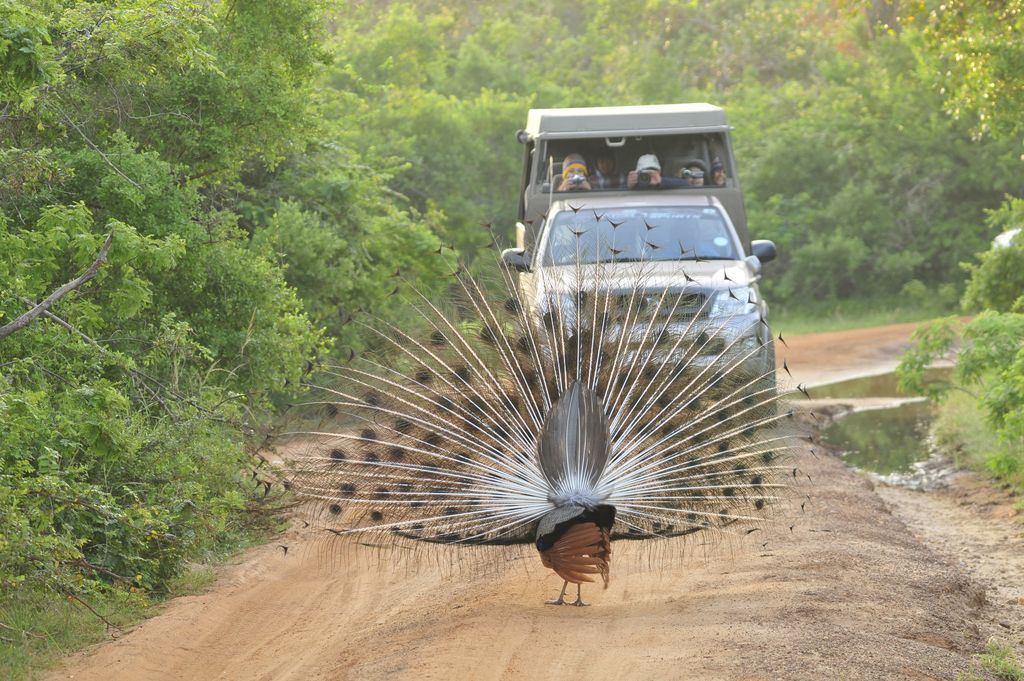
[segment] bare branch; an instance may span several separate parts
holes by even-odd
[[[113,237],[113,231],[107,237],[97,257],[85,272],[80,276],[57,289],[35,307],[8,324],[0,328],[0,340],[25,327],[42,314],[47,312],[54,304],[71,291],[77,289],[97,275],[99,269],[106,261]]]
[[[103,567],[91,564],[83,558],[81,558],[74,562],[77,565],[85,569],[108,576],[115,581],[125,583],[130,585],[134,584],[133,580],[117,574]]]
[[[108,630],[114,630],[116,633],[121,631],[119,627],[111,622],[85,601],[75,594],[65,590],[65,595],[69,598],[82,605],[105,624]]]

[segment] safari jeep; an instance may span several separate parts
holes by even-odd
[[[504,264],[518,271],[523,295],[541,318],[560,294],[551,288],[565,269],[600,265],[607,281],[600,286],[614,286],[614,276],[607,276],[607,270],[645,268],[644,284],[655,297],[666,289],[687,291],[688,308],[676,312],[681,327],[693,328],[693,320],[709,325],[729,319],[726,334],[703,346],[709,363],[725,344],[749,351],[748,369],[751,374],[771,373],[775,366],[774,349],[767,321],[768,308],[758,288],[762,265],[777,256],[772,241],[750,241],[725,115],[721,108],[706,104],[530,110],[527,128],[516,135],[525,148],[516,247],[503,252]]]

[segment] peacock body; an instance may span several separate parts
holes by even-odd
[[[292,485],[299,495],[314,502],[323,523],[337,536],[382,535],[395,542],[413,541],[456,545],[534,543],[544,565],[565,579],[559,605],[569,584],[609,578],[613,540],[660,540],[687,535],[741,532],[766,519],[783,495],[791,468],[783,460],[795,442],[775,379],[772,342],[765,323],[727,268],[696,261],[672,274],[661,262],[588,262],[579,240],[561,266],[536,270],[524,286],[512,270],[498,267],[502,281],[486,284],[461,267],[455,274],[452,298],[442,304],[417,295],[412,302],[422,327],[415,332],[387,323],[369,324],[389,351],[381,359],[361,358],[338,370],[339,384],[317,387],[326,398],[315,403],[322,416],[319,426],[301,434],[316,438],[315,448],[296,462]],[[737,303],[722,307],[721,296]]]

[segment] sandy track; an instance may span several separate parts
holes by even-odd
[[[396,569],[368,548],[341,557],[306,531],[294,530],[275,543],[247,552],[207,594],[179,599],[123,637],[71,659],[52,679],[524,679],[950,679],[966,668],[983,638],[984,592],[938,554],[931,552],[895,518],[869,485],[833,458],[803,455],[797,463],[814,482],[805,486],[805,511],[799,509],[802,496],[770,535],[759,531],[711,550],[689,543],[665,543],[657,555],[637,553],[637,544],[616,542],[611,588],[584,590],[593,608],[545,607],[541,600],[555,596],[561,581],[541,567],[535,555],[463,552],[464,567],[445,570],[426,553]],[[788,361],[797,380],[814,384],[838,377],[883,371],[915,325],[789,339]],[[835,351],[851,335],[846,351]]]

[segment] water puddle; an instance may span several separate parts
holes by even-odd
[[[896,373],[886,373],[878,375],[837,382],[810,389],[811,397],[815,399],[840,398],[838,399],[888,397],[904,399],[911,396],[902,393],[898,390]],[[933,383],[949,381],[951,368],[932,368],[926,370],[924,378],[926,383]]]
[[[853,411],[834,422],[822,435],[823,441],[841,451],[846,463],[896,484],[921,485],[924,472],[935,469],[934,462],[928,462],[932,454],[928,434],[932,413],[931,405],[923,399],[913,399],[898,392],[896,375],[892,373],[840,382],[813,389],[809,392],[813,399],[839,400],[852,406]],[[926,375],[927,382],[948,380],[949,369],[930,369]]]

